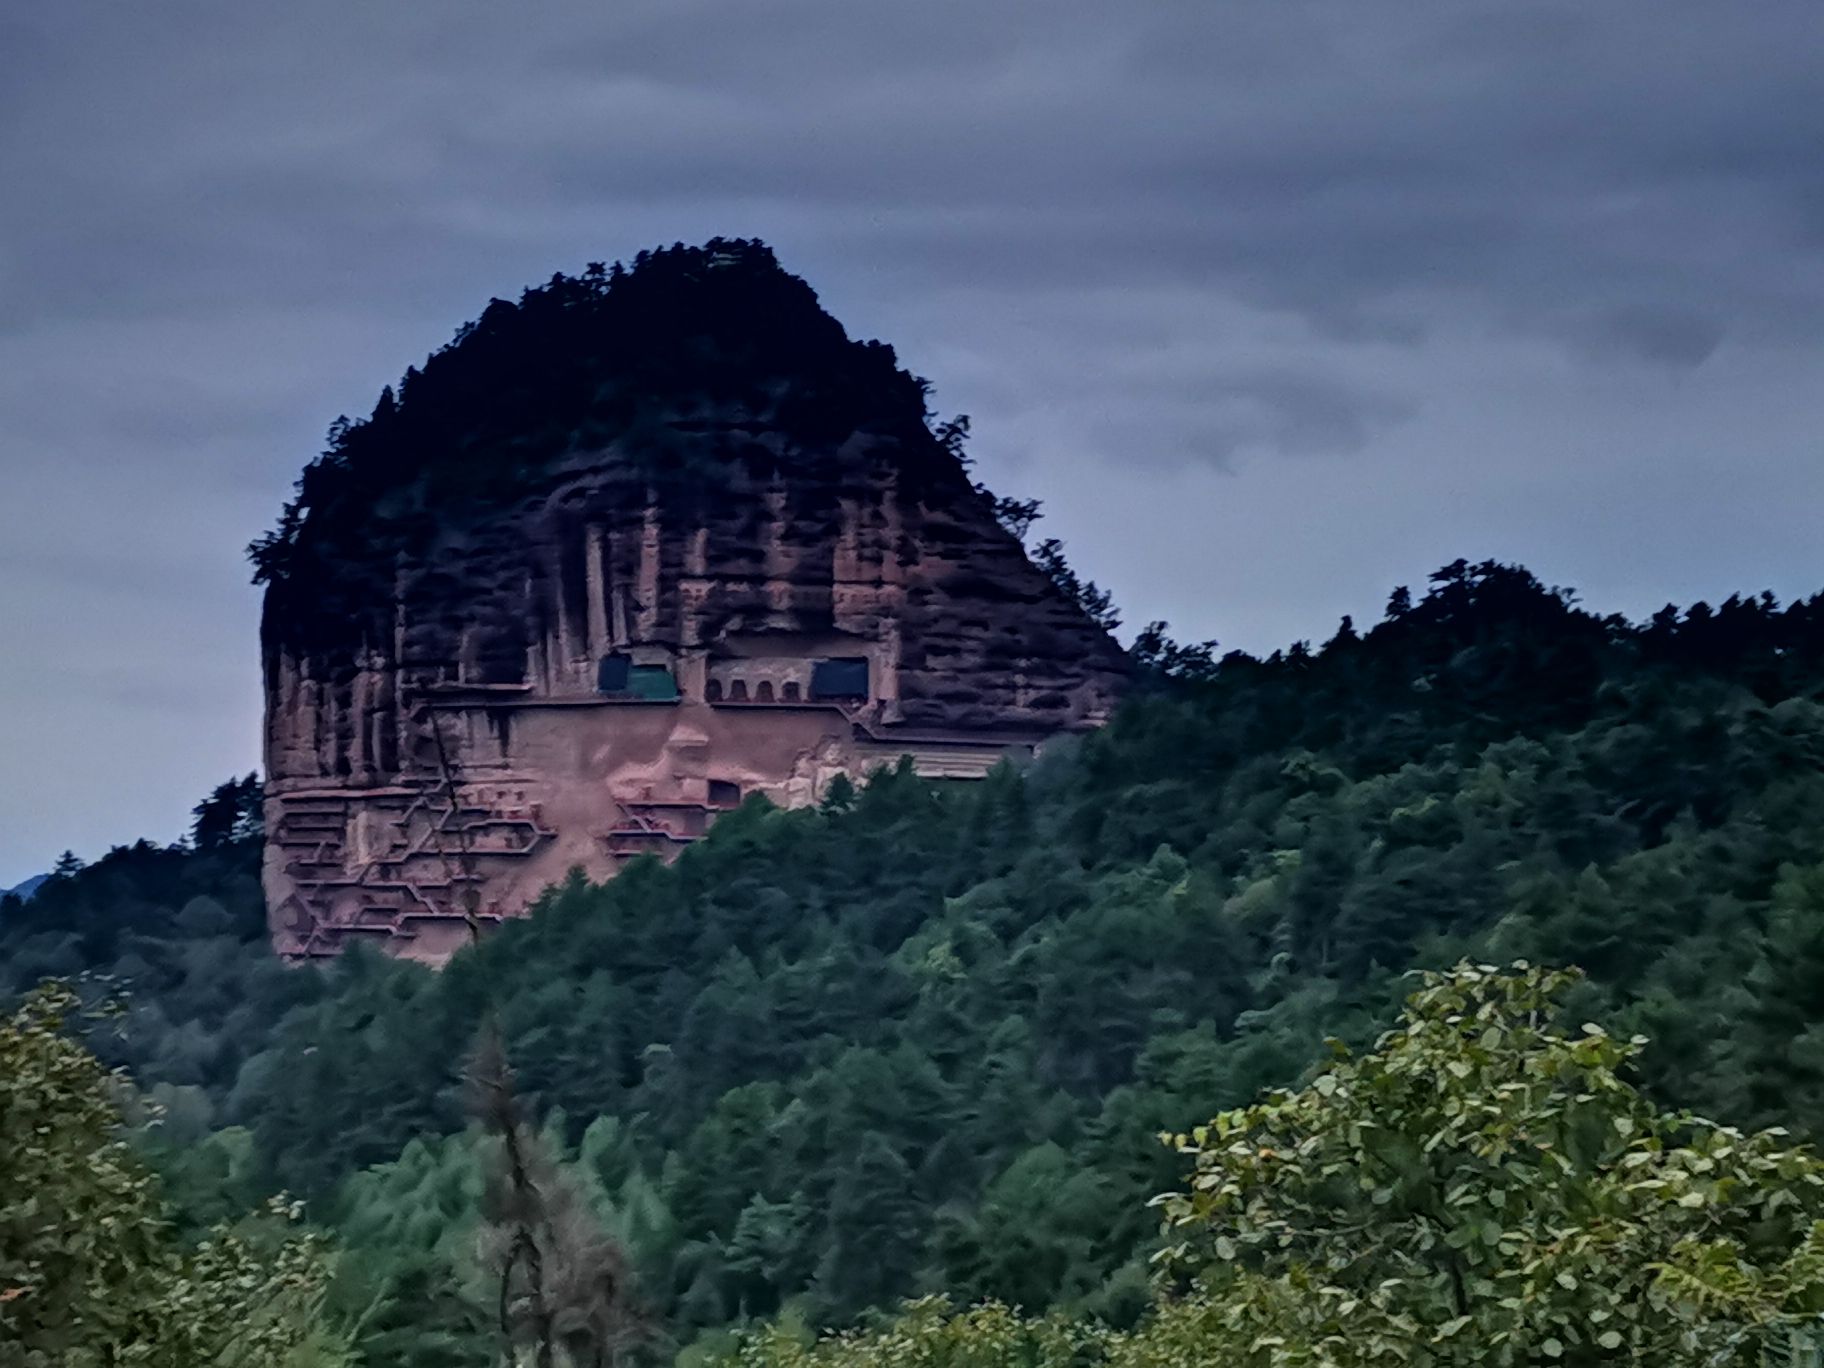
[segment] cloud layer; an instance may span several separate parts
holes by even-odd
[[[238,562],[337,413],[354,411],[495,295],[584,262],[717,233],[766,236],[855,332],[892,340],[946,408],[974,414],[980,469],[997,486],[1040,497],[1083,569],[1114,588],[1131,621],[1168,616],[1182,632],[1261,650],[1376,611],[1387,589],[1458,555],[1514,557],[1621,610],[1763,586],[1788,595],[1824,586],[1813,533],[1824,400],[1824,11],[1813,0],[1421,3],[1416,0],[1169,0],[1137,7],[1076,0],[933,0],[911,7],[815,0],[396,5],[327,0],[283,9],[192,0],[142,7],[69,0],[0,17],[0,478],[0,748],[9,772],[0,820],[0,886],[37,870],[67,844],[87,854],[142,833],[168,838],[212,782],[257,763],[256,602]]]

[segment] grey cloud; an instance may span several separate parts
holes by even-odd
[[[1208,404],[1212,420],[1206,428],[1216,459],[1226,459],[1241,451],[1260,450],[1289,457],[1358,453],[1385,430],[1412,417],[1418,405],[1410,401],[1362,390],[1314,376],[1287,372],[1224,380],[1214,385]]]
[[[1803,583],[1801,505],[1824,412],[1795,388],[1824,351],[1824,12],[1811,0],[1719,7],[1707,0],[1461,0],[1245,0],[1116,6],[1101,0],[937,0],[901,7],[828,0],[556,0],[530,8],[451,0],[433,7],[332,0],[281,8],[192,0],[144,6],[68,0],[0,15],[0,462],[11,505],[0,505],[0,614],[28,623],[20,647],[53,659],[84,633],[168,680],[207,659],[191,733],[174,728],[184,689],[164,686],[157,712],[92,673],[0,672],[0,755],[51,772],[82,739],[157,734],[132,782],[179,814],[207,783],[249,763],[254,596],[240,579],[239,548],[273,512],[335,414],[356,411],[496,293],[658,242],[728,233],[765,235],[856,333],[883,336],[937,386],[940,405],[973,412],[989,478],[1046,499],[1077,557],[1148,616],[1243,645],[1325,630],[1354,583],[1423,576],[1431,555],[1559,553],[1540,573],[1625,595],[1655,565],[1677,585],[1703,532],[1668,505],[1627,523],[1632,479],[1690,491],[1711,477],[1706,451],[1759,443],[1784,462],[1784,497],[1731,481],[1733,565],[1769,555],[1768,582]],[[72,782],[65,796],[0,818],[0,837],[24,851],[101,842],[103,821]],[[1257,524],[1309,529],[1295,573]],[[1613,486],[1588,487],[1590,432],[1612,453]],[[47,594],[84,620],[52,642]],[[34,871],[36,856],[0,852],[0,884]],[[213,725],[227,698],[246,704],[231,743]]]
[[[383,22],[372,53],[323,45],[331,24],[281,27],[305,71],[314,47],[332,77],[321,89],[288,78],[275,42],[243,16],[232,27],[258,42],[276,90],[253,109],[290,99],[306,119],[256,122],[259,155],[163,154],[174,170],[158,194],[203,273],[212,236],[245,256],[270,233],[307,273],[363,253],[409,265],[425,231],[461,237],[477,206],[508,206],[509,231],[532,235],[555,209],[700,203],[706,193],[761,216],[781,198],[835,217],[866,214],[858,238],[899,208],[940,220],[932,249],[947,270],[1015,275],[1044,290],[1093,275],[1188,278],[1352,327],[1379,311],[1411,323],[1417,293],[1430,310],[1497,307],[1517,326],[1547,329],[1568,299],[1603,298],[1637,282],[1695,290],[1693,266],[1717,266],[1730,240],[1750,259],[1715,273],[1716,293],[1812,327],[1817,281],[1798,280],[1808,308],[1790,309],[1769,232],[1816,190],[1824,99],[1805,41],[1823,35],[1811,9],[1769,5],[1758,24],[1723,27],[1692,5],[1590,7],[1544,6],[1520,20],[1505,6],[1456,6],[1446,21],[1425,7],[1320,5],[1165,6],[1127,22],[1106,7],[1077,4],[878,8],[797,3],[765,7],[632,5],[605,12],[560,6],[508,33],[487,13],[454,7],[473,27],[473,46],[413,61],[425,31]],[[1655,262],[1631,250],[1629,234],[1684,223],[1693,242]],[[200,96],[184,103],[185,131],[209,148],[223,139]],[[234,207],[217,232],[177,208],[198,198]],[[1748,242],[1719,205],[1763,200]],[[288,220],[303,203],[307,233]]]
[[[1721,321],[1698,313],[1643,304],[1610,308],[1585,321],[1581,333],[1597,352],[1610,351],[1649,362],[1682,367],[1696,366],[1706,361],[1723,341],[1726,329]]]

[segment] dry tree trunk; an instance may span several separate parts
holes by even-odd
[[[619,1362],[646,1340],[651,1325],[638,1299],[625,1252],[600,1223],[579,1186],[553,1160],[523,1117],[497,1031],[491,1025],[484,1033],[470,1074],[477,1119],[499,1145],[484,1192],[483,1258],[498,1280],[497,1315],[508,1364],[518,1364],[517,1353],[529,1347],[534,1368],[603,1368]]]
[[[499,1141],[499,1154],[484,1188],[483,1264],[493,1264],[498,1283],[496,1312],[506,1368],[519,1368],[520,1347],[529,1340],[535,1368],[555,1368],[561,1350],[566,1368],[607,1368],[646,1339],[651,1325],[636,1297],[625,1253],[594,1216],[576,1185],[558,1168],[523,1115],[496,1017],[490,1012],[471,1063],[469,1081],[473,1110],[485,1133]],[[479,942],[478,883],[466,827],[458,821],[456,831],[465,911],[471,943]],[[458,777],[434,713],[428,715],[451,812],[460,808]]]
[[[516,1363],[515,1344],[529,1331],[536,1368],[554,1368],[555,1340],[539,1235],[547,1200],[540,1179],[548,1186],[550,1177],[535,1170],[549,1167],[536,1152],[538,1143],[525,1127],[498,1031],[491,1023],[484,1030],[470,1072],[474,1110],[486,1133],[500,1142],[498,1168],[487,1176],[483,1212],[491,1238],[486,1242],[500,1249],[492,1261],[498,1264],[497,1317],[508,1364]],[[515,1297],[515,1275],[523,1275],[524,1293]]]

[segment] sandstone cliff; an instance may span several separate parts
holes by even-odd
[[[268,885],[277,944],[288,955],[331,953],[355,935],[439,961],[479,922],[512,914],[571,865],[601,877],[638,852],[669,853],[702,832],[718,810],[756,791],[788,804],[815,800],[829,780],[910,754],[923,770],[962,777],[1106,715],[1125,672],[1120,649],[1036,568],[926,422],[923,388],[882,344],[854,342],[761,244],[722,241],[554,281],[511,305],[498,301],[360,424],[339,424],[275,533],[254,548],[267,593],[262,631],[267,703]]]

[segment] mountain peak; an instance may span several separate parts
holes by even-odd
[[[359,422],[337,424],[329,453],[309,467],[277,533],[256,551],[266,595],[268,893],[276,942],[287,956],[316,957],[363,939],[436,963],[480,923],[513,916],[573,867],[604,878],[642,855],[672,856],[749,795],[800,807],[906,757],[925,775],[967,780],[1106,719],[1128,671],[1120,648],[1051,573],[1034,565],[949,441],[928,426],[923,383],[899,368],[890,347],[853,340],[763,243],[719,239],[555,278],[511,303],[497,300]]]
[[[319,543],[365,537],[366,514],[389,493],[418,485],[424,503],[469,495],[499,498],[568,450],[605,447],[621,439],[661,477],[669,472],[669,437],[692,420],[771,429],[788,444],[826,445],[856,431],[891,434],[916,451],[936,446],[926,427],[925,383],[900,368],[891,346],[851,339],[803,279],[785,270],[770,247],[756,239],[714,238],[703,244],[642,251],[628,264],[592,263],[576,276],[558,274],[513,302],[496,298],[444,346],[383,390],[368,417],[332,424],[325,452],[306,468],[278,526],[250,547],[257,582],[285,580]]]

